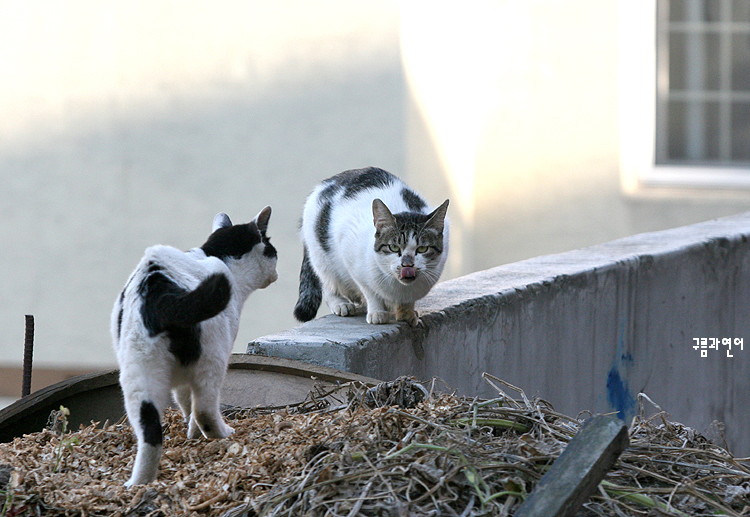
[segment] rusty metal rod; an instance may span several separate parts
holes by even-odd
[[[32,367],[33,357],[34,333],[34,315],[25,315],[25,332],[24,349],[23,372],[22,397],[25,397],[30,394],[31,390]]]

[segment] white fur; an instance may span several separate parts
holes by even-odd
[[[378,198],[383,201],[393,214],[409,210],[401,195],[401,190],[408,187],[397,178],[390,186],[364,190],[351,198],[343,199],[343,190],[338,192],[332,203],[330,234],[330,253],[324,251],[316,235],[316,225],[321,205],[319,196],[326,184],[319,185],[311,194],[304,205],[301,237],[308,251],[310,261],[321,282],[324,300],[335,315],[346,316],[360,314],[366,311],[367,323],[382,324],[391,321],[392,311],[402,308],[411,311],[411,317],[405,319],[415,325],[418,320],[413,310],[414,302],[424,297],[437,281],[444,267],[448,252],[448,222],[446,218],[443,236],[443,250],[437,264],[428,269],[423,256],[416,254],[415,268],[420,272],[415,281],[407,285],[397,279],[400,260],[396,254],[385,255],[374,252],[375,234],[372,205],[374,199]],[[412,240],[406,249],[413,252],[417,244]],[[423,213],[430,213],[433,208],[425,209]]]
[[[138,450],[132,475],[126,485],[130,486],[150,482],[156,477],[161,449],[144,443],[139,417],[142,401],[151,401],[161,416],[170,402],[170,389],[188,424],[188,438],[197,438],[201,433],[208,438],[222,438],[231,434],[234,430],[223,422],[219,409],[219,398],[228,362],[237,333],[241,311],[249,294],[256,289],[266,287],[277,279],[276,259],[263,256],[263,245],[256,246],[240,259],[223,260],[208,256],[199,248],[184,252],[169,246],[158,245],[149,248],[128,281],[120,305],[120,297],[116,300],[111,319],[111,331],[120,371],[120,381],[129,420],[138,439]],[[192,290],[210,274],[222,273],[229,279],[232,294],[227,306],[221,313],[200,323],[201,337],[201,354],[197,361],[184,367],[169,350],[169,341],[165,333],[150,337],[140,314],[142,301],[138,288],[146,274],[150,260],[161,264],[165,275],[186,289]],[[210,415],[212,431],[204,432],[195,416],[201,414]],[[219,213],[214,221],[214,229],[231,224],[228,218]],[[118,340],[118,320],[121,307],[123,312]]]

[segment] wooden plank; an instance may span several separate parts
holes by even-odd
[[[612,415],[598,415],[588,420],[547,472],[515,514],[516,517],[565,517],[575,515],[581,506],[594,491],[621,453],[629,444],[627,428],[620,419]]]

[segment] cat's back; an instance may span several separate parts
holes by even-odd
[[[226,273],[226,266],[221,260],[215,257],[207,257],[203,251],[197,248],[184,251],[168,245],[156,245],[146,248],[143,256],[136,269],[136,275],[143,277],[158,270],[183,287],[190,289],[194,287],[208,276],[217,273]]]
[[[421,211],[427,206],[419,195],[411,189],[398,177],[382,169],[373,167],[359,169],[347,170],[325,180],[317,187],[312,196],[316,198],[322,212],[329,204],[333,209],[352,205],[359,206],[364,206],[367,217],[371,216],[371,204],[373,199],[379,198],[388,204],[392,204],[396,211]]]
[[[316,239],[325,251],[330,251],[335,236],[355,235],[361,232],[372,233],[372,203],[374,199],[379,198],[395,212],[402,212],[406,211],[424,213],[427,206],[424,200],[398,177],[382,169],[374,167],[348,170],[326,179],[317,186],[306,202],[303,214],[303,235],[307,241]]]
[[[226,267],[218,258],[208,257],[199,249],[184,251],[164,244],[148,247],[115,302],[111,316],[111,332],[115,348],[119,353],[124,350],[121,346],[122,339],[135,343],[172,339],[161,334],[173,324],[191,336],[200,336],[196,333],[197,325],[223,311],[231,297],[231,275],[227,274]]]
[[[129,316],[139,319],[140,315],[137,310],[127,311],[128,307],[139,308],[144,291],[143,285],[150,277],[157,276],[166,278],[171,282],[180,287],[189,290],[195,288],[200,282],[212,274],[223,273],[226,268],[221,261],[212,257],[207,257],[200,249],[194,249],[183,251],[171,246],[159,244],[151,246],[145,249],[142,257],[131,274],[116,301],[113,312],[113,326],[116,322],[117,333],[118,337],[124,320]]]

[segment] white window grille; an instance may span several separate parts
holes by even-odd
[[[621,4],[622,23],[621,30],[621,98],[622,102],[621,151],[625,184],[630,187],[656,185],[718,187],[750,187],[750,0],[655,0],[651,2],[631,2],[624,0]],[[648,85],[632,87],[638,80]],[[652,25],[637,16],[653,19]],[[637,31],[649,28],[648,34]]]

